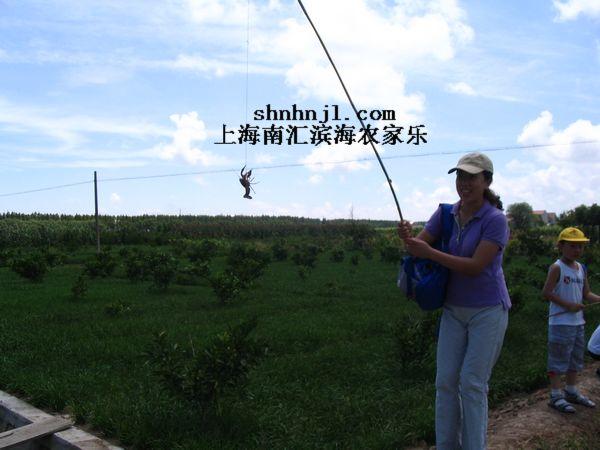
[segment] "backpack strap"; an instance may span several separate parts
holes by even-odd
[[[409,297],[414,295],[414,291],[413,280],[415,276],[414,261],[412,258],[407,258],[404,262],[404,269],[407,276],[406,279],[406,295]]]
[[[442,228],[441,247],[442,251],[448,253],[449,243],[452,233],[454,224],[453,220],[452,211],[453,205],[444,203],[440,205],[442,212]]]

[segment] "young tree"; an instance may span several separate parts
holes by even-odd
[[[508,206],[507,211],[508,215],[512,216],[512,225],[515,230],[524,231],[530,228],[533,224],[533,209],[529,204],[525,202],[515,203]]]

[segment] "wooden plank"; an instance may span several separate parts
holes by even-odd
[[[13,429],[2,433],[0,433],[0,449],[7,449],[20,444],[49,435],[54,433],[71,427],[73,423],[69,420],[57,417],[54,417],[49,419]]]

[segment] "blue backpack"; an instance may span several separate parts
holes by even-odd
[[[422,310],[431,311],[441,307],[445,299],[449,270],[445,267],[431,260],[418,258],[411,256],[407,256],[402,259],[400,270],[398,276],[397,285],[408,298],[414,298]],[[449,248],[449,242],[451,237],[453,226],[452,213],[451,215],[452,204],[440,204],[442,216],[442,236],[434,243],[433,247],[447,253]]]

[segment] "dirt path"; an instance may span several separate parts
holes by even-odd
[[[600,378],[595,374],[595,370],[600,366],[596,363],[589,363],[581,375],[578,384],[581,392],[595,401],[599,405],[593,409],[580,406],[575,406],[577,410],[576,414],[566,414],[556,411],[548,406],[549,393],[547,388],[537,391],[529,396],[512,399],[506,402],[500,407],[491,412],[488,433],[489,449],[524,448],[535,448],[540,446],[548,448],[556,448],[566,439],[597,435],[600,431]]]
[[[585,449],[600,448],[600,440],[598,436],[600,432],[600,379],[595,373],[596,369],[600,367],[599,363],[589,363],[581,375],[578,384],[581,392],[596,402],[598,406],[592,409],[581,406],[576,406],[577,412],[573,414],[566,414],[556,411],[548,406],[549,393],[547,388],[541,389],[527,396],[520,396],[508,400],[499,407],[491,411],[488,430],[488,449],[539,449],[580,448]],[[412,448],[412,450],[428,449],[427,445]]]

